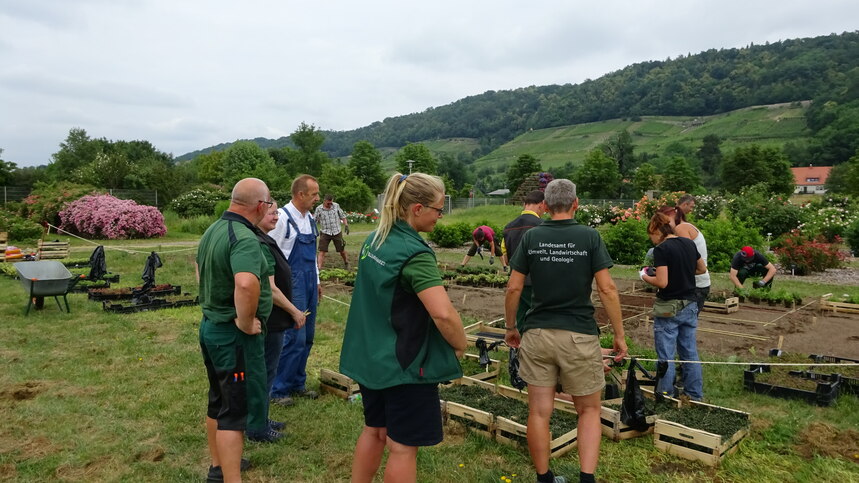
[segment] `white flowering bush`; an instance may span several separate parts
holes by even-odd
[[[695,197],[695,207],[692,213],[696,219],[712,220],[713,219],[717,219],[726,203],[726,199],[720,195],[714,194],[709,194],[707,195],[699,195]]]
[[[799,228],[803,234],[812,238],[818,237],[822,237],[827,241],[831,243],[844,236],[847,232],[849,226],[857,220],[857,216],[852,210],[839,206],[829,206],[812,211],[805,219],[809,220],[804,223],[800,224]]]
[[[379,215],[374,212],[365,213],[357,212],[346,212],[346,218],[350,224],[355,223],[375,223],[379,216]]]
[[[166,228],[163,216],[156,207],[140,205],[131,200],[122,200],[109,195],[87,195],[71,203],[59,214],[62,228],[69,231],[93,238],[119,239],[160,237],[166,234]]]
[[[587,225],[595,228],[603,224],[613,222],[624,210],[620,207],[609,205],[582,205],[577,210],[575,214],[576,221],[580,224]]]
[[[229,199],[228,195],[222,191],[205,188],[195,188],[175,198],[169,205],[169,209],[176,212],[181,217],[211,216],[214,213],[216,204],[220,201]]]

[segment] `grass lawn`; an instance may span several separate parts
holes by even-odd
[[[43,310],[22,316],[27,301],[19,281],[0,276],[0,316],[4,330],[0,346],[0,419],[0,481],[201,481],[209,464],[203,424],[207,386],[197,340],[200,311],[195,307],[128,314],[108,314],[82,294],[70,294],[71,314],[61,313],[50,299]],[[833,407],[824,408],[744,392],[739,367],[706,367],[705,384],[710,402],[752,413],[752,433],[717,470],[658,452],[649,437],[620,442],[603,441],[598,478],[608,482],[766,481],[859,481],[859,456],[852,460],[826,455],[802,456],[817,428],[859,429],[859,404],[856,397],[842,396]],[[361,407],[327,395],[314,402],[300,401],[292,408],[273,407],[273,418],[288,422],[288,439],[273,445],[246,444],[246,454],[255,465],[246,475],[247,481],[348,481],[353,447],[363,424]],[[533,481],[534,474],[526,451],[501,445],[461,431],[450,431],[441,445],[420,450],[418,461],[419,482],[498,482],[502,476],[518,475],[513,480]],[[122,275],[121,286],[138,285],[147,250],[161,250],[164,267],[156,272],[157,283],[173,283],[196,295],[192,250],[179,251],[198,237],[172,233],[165,240],[105,242],[142,252],[107,251],[108,270]],[[349,297],[333,290],[319,307],[317,338],[308,367],[310,387],[315,387],[320,368],[336,369]],[[502,225],[519,211],[512,207],[498,207],[499,213],[474,211],[443,218],[445,222],[488,218]],[[579,470],[575,451],[551,463],[557,474],[573,475]],[[348,241],[353,254],[372,226],[353,226]],[[89,250],[83,242],[72,240],[74,258],[89,256]],[[442,261],[460,261],[465,250],[440,251]],[[634,278],[635,268],[617,267],[611,271],[616,278]]]

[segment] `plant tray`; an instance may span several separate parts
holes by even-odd
[[[836,382],[837,380],[839,387],[839,394],[846,394],[859,395],[859,378],[847,377],[836,373],[828,374],[809,371],[789,371],[789,375],[815,381],[820,381],[828,383]]]
[[[601,412],[600,416],[602,433],[605,437],[615,441],[624,440],[646,435],[652,433],[658,415],[647,416],[648,429],[645,431],[638,431],[627,425],[621,421],[621,411],[604,406],[607,404],[622,404],[623,398],[608,400],[602,402]]]
[[[793,398],[805,400],[807,402],[821,406],[830,406],[837,398],[839,394],[840,384],[840,376],[835,381],[828,381],[818,380],[816,390],[811,391],[795,388],[776,385],[755,381],[755,375],[770,371],[770,365],[752,365],[749,370],[744,370],[744,386],[746,389],[756,393],[769,395],[781,398]]]
[[[727,297],[724,302],[717,302],[705,301],[703,310],[710,312],[714,312],[726,314],[736,312],[739,310],[739,297]]]
[[[830,366],[826,366],[825,371],[840,373],[841,375],[841,392],[846,393],[850,393],[855,395],[859,395],[859,377],[854,377],[855,373],[850,373],[848,376],[840,372],[837,367]],[[813,354],[808,356],[817,363],[828,363],[843,364],[847,363],[852,364],[859,364],[859,359],[853,359],[827,355],[821,355]],[[824,370],[824,368],[819,368],[820,370]]]
[[[112,282],[106,281],[102,281],[98,283],[86,285],[76,285],[69,289],[69,293],[88,293],[89,290],[94,289],[110,288]],[[81,279],[82,282],[86,279]]]
[[[499,376],[500,372],[500,360],[490,359],[490,363],[484,371],[473,374],[464,374],[464,376],[483,381],[493,380]],[[464,358],[478,362],[479,360],[479,355],[475,354],[466,353]]]
[[[108,301],[103,301],[103,310],[110,312],[123,313],[131,313],[181,307],[199,305],[198,297],[192,299],[170,301],[163,299],[153,299],[151,302],[139,304],[115,304]]]
[[[125,287],[126,288],[106,289],[94,289],[88,290],[88,298],[92,300],[125,300],[133,298],[132,292],[133,288]],[[181,294],[181,286],[173,286],[169,284],[162,284],[155,287],[146,294],[152,296],[177,295]],[[139,289],[142,287],[133,287]]]
[[[329,369],[321,369],[319,374],[320,386],[321,391],[346,399],[353,395],[360,393],[359,384],[347,376]]]
[[[502,443],[514,446],[523,446],[527,447],[527,425],[522,424],[503,417],[497,417],[495,421],[495,439]],[[577,429],[572,430],[559,436],[550,435],[550,457],[557,457],[565,454],[577,446]]]

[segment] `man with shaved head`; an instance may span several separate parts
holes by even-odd
[[[266,410],[267,390],[262,329],[272,309],[272,295],[269,278],[274,271],[264,256],[255,225],[263,219],[272,203],[268,188],[264,182],[255,178],[245,178],[235,185],[228,210],[206,230],[200,241],[196,261],[198,271],[200,304],[203,315],[199,331],[200,344],[209,382],[209,398],[206,422],[208,445],[212,461],[206,481],[241,481],[240,471],[250,463],[242,459],[244,431],[266,429],[268,424]]]

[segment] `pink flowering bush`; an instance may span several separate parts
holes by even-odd
[[[87,195],[71,203],[59,215],[62,223],[61,228],[87,236],[97,238],[118,239],[159,237],[167,234],[163,216],[155,207],[138,204],[131,200],[122,200],[109,195]]]

